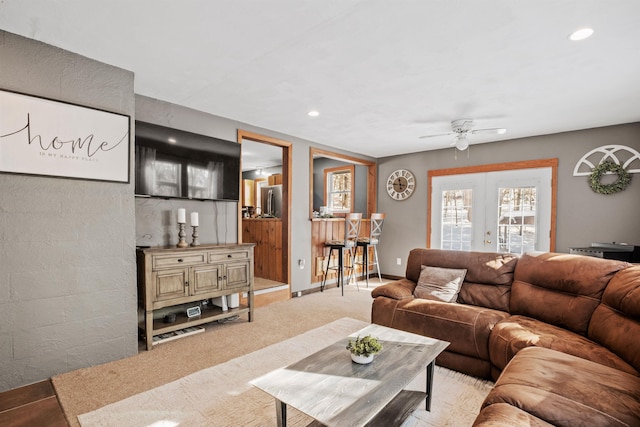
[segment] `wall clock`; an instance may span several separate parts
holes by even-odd
[[[415,188],[415,180],[414,176],[410,171],[403,169],[398,169],[390,174],[387,181],[387,191],[390,197],[396,200],[404,200],[411,196]]]

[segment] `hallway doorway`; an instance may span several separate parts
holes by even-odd
[[[290,234],[291,178],[291,143],[278,139],[238,129],[238,142],[243,144],[241,163],[242,167],[242,194],[238,209],[238,241],[245,243],[255,243],[254,256],[254,291],[256,307],[291,298]]]

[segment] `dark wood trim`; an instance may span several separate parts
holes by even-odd
[[[431,247],[431,213],[432,177],[465,174],[493,172],[537,168],[551,167],[552,173],[552,190],[550,236],[550,252],[555,251],[556,233],[557,197],[557,188],[558,158],[551,158],[549,159],[544,159],[493,164],[482,165],[434,170],[428,170],[427,216],[427,248]]]

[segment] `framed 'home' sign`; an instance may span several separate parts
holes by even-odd
[[[4,90],[0,90],[0,172],[129,183],[130,134],[130,120],[129,116]]]

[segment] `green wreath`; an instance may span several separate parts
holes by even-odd
[[[589,185],[594,192],[607,195],[617,193],[623,191],[629,184],[631,180],[631,174],[625,170],[622,166],[611,161],[604,161],[594,168],[589,178]],[[602,184],[601,181],[602,176],[608,172],[616,173],[618,177],[616,181],[610,184]]]

